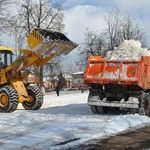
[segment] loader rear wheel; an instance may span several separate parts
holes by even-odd
[[[16,90],[9,86],[6,86],[0,89],[0,112],[12,112],[16,110],[18,106],[18,95],[16,91]]]
[[[38,87],[32,86],[28,86],[27,89],[28,95],[30,96],[31,100],[30,102],[24,101],[22,104],[23,107],[27,110],[36,110],[40,109],[41,105],[42,107],[43,101],[43,95],[41,91]]]

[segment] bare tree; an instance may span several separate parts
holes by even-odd
[[[18,14],[15,19],[16,24],[17,23],[20,35],[19,37],[22,39],[26,39],[26,38],[34,27],[41,28],[50,29],[54,29],[58,31],[63,31],[64,27],[63,20],[63,12],[62,5],[63,4],[59,3],[54,7],[51,0],[47,1],[48,0],[23,0],[22,2],[21,0],[20,6],[18,9]]]
[[[46,72],[50,72],[48,73],[51,74],[55,75],[59,73],[60,71],[61,66],[60,68],[61,64],[61,60],[60,59],[62,58],[58,57],[57,57],[53,59],[44,66],[44,71]],[[48,70],[49,70],[50,71],[48,71]]]
[[[143,44],[141,45],[146,45],[146,36],[145,32],[141,29],[140,28],[138,23],[136,23],[135,19],[130,16],[127,16],[125,21],[124,21],[120,31],[120,35],[119,37],[123,40],[134,40],[138,41],[137,40],[141,42]]]
[[[53,5],[51,0],[23,0],[19,2],[18,14],[12,18],[14,19],[10,21],[11,23],[16,24],[17,30],[18,28],[19,43],[27,43],[25,42],[24,42],[26,38],[34,27],[41,28],[50,29],[54,29],[58,31],[63,31],[64,27],[63,20],[63,14],[62,3],[57,3],[55,6]],[[40,86],[43,86],[43,67],[38,68],[40,69],[35,69],[37,74],[40,78]],[[48,64],[47,66],[49,66]],[[57,65],[57,62],[56,63]]]
[[[98,33],[93,31],[89,31],[88,28],[85,34],[85,39],[84,41],[79,48],[79,60],[76,61],[76,64],[81,68],[79,69],[84,70],[87,63],[88,57],[92,55],[105,55],[105,52],[106,48],[105,50],[106,44],[104,39],[105,37],[105,33]]]
[[[78,66],[75,64],[71,63],[67,63],[65,66],[65,71],[71,73],[78,71]]]
[[[105,21],[107,25],[106,33],[108,41],[108,49],[113,51],[114,47],[118,47],[123,40],[139,40],[144,46],[146,43],[146,35],[144,31],[139,27],[138,23],[136,23],[135,19],[130,16],[126,14],[122,14],[118,9],[113,9],[108,16],[104,16]]]
[[[118,47],[122,42],[124,40],[139,40],[144,46],[146,42],[146,36],[142,29],[140,29],[139,25],[136,23],[134,19],[126,14],[121,14],[119,10],[115,9],[114,9],[106,16],[104,16],[104,19],[106,23],[107,27],[104,31],[105,32],[98,33],[94,31],[91,31],[87,30],[85,34],[85,38],[84,41],[79,48],[79,58],[77,62],[76,63],[81,67],[79,68],[84,69],[87,63],[87,60],[90,55],[101,55],[105,56],[105,54],[108,50],[112,50],[115,48],[113,47]]]
[[[3,22],[4,19],[8,13],[8,5],[12,2],[9,0],[0,0],[0,20]]]
[[[4,31],[5,31],[5,34],[7,30],[4,30],[4,26],[5,27],[6,27],[6,23],[7,25],[6,20],[8,19],[9,13],[9,9],[8,8],[10,7],[8,6],[12,4],[11,0],[0,0],[0,23],[1,21],[0,29],[1,33]]]
[[[122,40],[121,41],[119,34],[120,36],[120,31],[123,24],[125,20],[125,16],[123,14],[122,15],[118,9],[113,9],[108,16],[104,16],[104,19],[107,25],[106,31],[105,32],[107,36],[108,42],[107,40],[108,44],[108,48],[109,50],[113,50],[115,46],[116,47],[119,46]]]
[[[57,57],[53,59],[49,62],[43,66],[43,76],[50,76],[48,77],[52,78],[59,74],[60,72],[60,59],[61,58]],[[37,85],[40,86],[40,81],[41,83],[40,79],[41,81],[40,76],[40,69],[42,68],[38,67],[34,67],[33,69],[36,76]]]

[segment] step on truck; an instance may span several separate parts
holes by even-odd
[[[114,109],[117,111],[121,108],[131,110],[137,110],[134,112],[138,112],[141,116],[142,115],[150,116],[150,56],[142,56],[140,60],[138,61],[127,61],[111,60],[107,60],[105,59],[101,56],[90,56],[88,60],[88,64],[84,75],[84,83],[91,87],[90,88],[88,99],[88,105],[90,106],[93,113],[99,113],[97,114],[107,113],[110,109]]]

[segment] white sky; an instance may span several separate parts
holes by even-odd
[[[63,6],[67,8],[64,13],[64,22],[66,26],[65,31],[66,32],[68,33],[68,37],[73,41],[79,44],[79,45],[83,42],[84,38],[85,29],[88,28],[91,30],[102,30],[104,29],[106,25],[103,18],[103,15],[108,13],[109,12],[114,8],[118,8],[122,13],[126,13],[131,15],[131,16],[135,18],[136,22],[138,22],[139,23],[141,28],[146,32],[147,36],[147,44],[149,48],[150,46],[150,32],[149,28],[150,12],[149,5],[150,7],[150,1],[148,0],[125,0],[127,1],[121,0],[112,0],[108,1],[104,0],[75,0],[66,0],[66,4],[65,2]],[[75,49],[69,54],[65,60],[65,63],[74,63],[77,59],[77,49]],[[13,39],[9,39],[4,37],[4,39],[2,39],[4,45],[6,46],[15,47],[15,40]]]
[[[65,11],[64,16],[65,14],[64,21],[65,25],[65,30],[68,34],[68,36],[71,40],[80,45],[84,40],[84,34],[87,28],[90,30],[100,31],[104,29],[105,29],[105,23],[103,19],[103,13],[102,15],[103,9],[103,8],[92,6],[86,5],[84,6],[78,5],[74,7],[69,9],[70,10]],[[66,62],[68,61],[68,63],[70,62],[74,63],[77,59],[77,56],[78,50],[76,47],[68,56]]]
[[[127,1],[121,0],[112,0],[108,1],[104,0],[76,0],[66,0],[65,7],[68,7],[68,9],[65,13],[65,19],[64,21],[66,25],[66,32],[67,32],[70,39],[80,44],[83,42],[84,38],[85,28],[89,28],[91,30],[102,30],[104,29],[106,25],[103,18],[103,15],[108,13],[109,12],[114,8],[118,8],[123,14],[127,13],[133,17],[137,23],[139,23],[141,29],[142,29],[146,32],[147,38],[147,43],[148,49],[150,46],[150,32],[149,28],[150,12],[149,5],[150,7],[150,1],[148,0],[125,0]],[[74,50],[68,55],[68,59],[66,61],[70,62],[74,62],[77,58],[77,49]]]
[[[20,150],[22,147],[22,150],[32,150],[35,148],[39,149],[54,150],[59,150],[78,145],[89,140],[97,138],[107,138],[110,136],[117,134],[121,132],[126,132],[130,129],[140,128],[146,125],[150,125],[150,118],[136,114],[135,115],[131,114],[123,115],[124,114],[100,115],[96,115],[91,112],[90,108],[87,104],[88,91],[83,93],[79,92],[70,92],[67,94],[64,92],[60,92],[60,97],[57,97],[55,91],[44,97],[44,103],[41,109],[34,111],[25,111],[20,104],[18,108],[19,109],[12,113],[1,113],[0,122],[0,132],[1,130],[0,139],[0,150]],[[74,141],[59,145],[62,142],[68,141],[73,139]]]

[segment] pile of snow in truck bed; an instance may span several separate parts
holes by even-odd
[[[119,60],[133,60],[137,61],[141,59],[141,56],[150,56],[150,51],[145,48],[143,48],[141,47],[141,43],[139,41],[131,40],[124,40],[120,46],[119,47],[115,47],[113,51],[111,51],[107,52],[106,57],[103,59]]]

